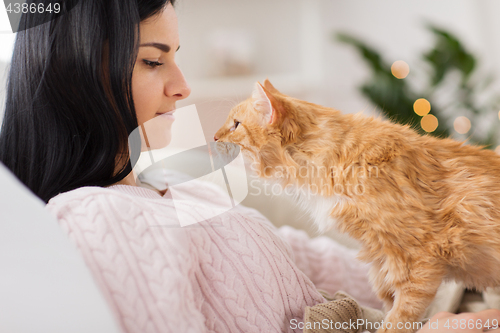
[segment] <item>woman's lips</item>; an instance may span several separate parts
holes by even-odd
[[[173,120],[175,120],[175,115],[174,117],[175,110],[167,112],[163,112],[157,113],[157,116],[159,116],[167,118]]]

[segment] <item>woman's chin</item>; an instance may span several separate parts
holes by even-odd
[[[169,132],[162,136],[155,136],[155,137],[148,140],[148,145],[147,143],[143,141],[141,146],[141,150],[142,152],[150,150],[155,150],[165,148],[171,143],[171,133]]]
[[[166,147],[170,144],[172,137],[172,126],[175,119],[173,114],[164,114],[156,117],[148,121],[139,127],[141,128],[142,151],[157,149],[161,149]]]

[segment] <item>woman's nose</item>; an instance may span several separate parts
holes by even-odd
[[[170,85],[168,83],[166,86],[166,95],[169,96],[175,97],[179,100],[187,98],[191,94],[191,89],[179,67],[176,64],[175,69],[176,74],[172,73],[174,77]]]

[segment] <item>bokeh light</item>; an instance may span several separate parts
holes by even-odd
[[[403,79],[407,77],[410,71],[410,67],[409,66],[406,62],[400,60],[394,62],[391,67],[391,72],[395,77],[399,79]]]
[[[471,128],[471,124],[470,120],[466,117],[463,116],[457,117],[454,122],[454,130],[460,134],[466,134]]]
[[[498,113],[499,121],[500,119],[500,110]]]
[[[433,132],[437,129],[438,125],[438,120],[435,116],[431,114],[428,114],[422,118],[421,121],[421,126],[423,130],[429,133]]]
[[[430,112],[431,108],[431,104],[426,99],[422,98],[416,100],[413,106],[414,110],[415,113],[420,116],[424,116],[428,114]]]

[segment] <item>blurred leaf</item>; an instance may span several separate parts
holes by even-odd
[[[471,53],[467,52],[465,48],[458,39],[450,33],[443,30],[432,25],[428,25],[428,29],[433,32],[436,38],[436,43],[433,49],[423,55],[423,59],[429,63],[434,72],[432,80],[432,85],[435,86],[441,83],[447,73],[451,70],[460,70],[462,77],[462,85],[466,82],[476,67],[476,62],[475,58]]]
[[[402,80],[395,78],[391,72],[390,64],[386,62],[378,51],[357,38],[345,33],[337,34],[336,39],[354,47],[372,71],[372,76],[359,88],[363,95],[371,101],[391,120],[404,124],[408,124],[421,133],[425,134],[420,126],[421,117],[413,111],[413,102],[419,98],[426,98],[432,105],[431,113],[438,118],[439,126],[431,135],[442,137],[448,137],[454,129],[446,127],[449,122],[442,109],[432,102],[432,98],[440,86],[444,84],[446,76],[452,72],[459,72],[461,81],[456,83],[456,89],[452,90],[453,95],[447,105],[443,105],[443,110],[466,110],[477,117],[483,114],[495,112],[500,108],[500,96],[496,95],[489,98],[486,105],[478,105],[474,95],[493,84],[493,77],[490,73],[484,77],[475,76],[475,82],[470,79],[477,66],[476,58],[472,53],[468,52],[459,39],[450,33],[428,23],[427,27],[434,35],[436,41],[434,47],[422,55],[423,60],[430,65],[431,69],[429,87],[422,87],[422,91],[417,91],[409,86],[406,79]],[[473,127],[469,139],[471,143],[478,143],[493,148],[498,139],[498,122],[491,126],[486,139],[478,139]],[[476,123],[472,118],[472,124]]]
[[[489,149],[495,149],[496,145],[496,128],[493,127],[489,132],[487,138],[483,140],[478,140],[473,143],[475,143],[484,146]]]
[[[378,71],[385,72],[388,68],[390,72],[390,66],[384,63],[379,53],[365,44],[365,43],[354,37],[343,33],[337,34],[337,39],[342,42],[354,46],[361,54],[361,55],[369,64],[374,71]]]

